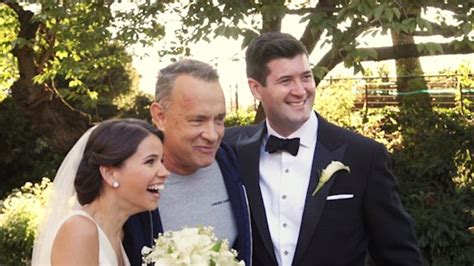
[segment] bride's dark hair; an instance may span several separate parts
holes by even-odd
[[[151,125],[143,121],[136,119],[112,119],[100,123],[97,127],[91,134],[87,143],[82,159],[80,163],[74,183],[78,201],[82,205],[87,204],[91,202],[100,195],[101,191],[102,178],[99,169],[100,166],[109,166],[120,167],[124,161],[135,153],[140,143],[150,134],[156,135],[163,142],[163,133]]]

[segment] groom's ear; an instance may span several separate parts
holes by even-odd
[[[159,129],[163,131],[164,131],[165,127],[165,113],[164,106],[161,104],[157,102],[153,102],[150,107],[150,112],[153,124]]]
[[[112,187],[112,184],[115,179],[114,176],[114,171],[113,167],[109,166],[101,166],[103,165],[99,166],[99,171],[102,177],[102,178],[108,185]]]
[[[261,90],[263,86],[256,80],[252,78],[248,78],[248,85],[255,99],[260,100],[261,100]]]

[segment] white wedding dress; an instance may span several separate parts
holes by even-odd
[[[86,212],[82,210],[74,210],[64,221],[71,217],[76,215],[80,215],[88,218],[92,220],[96,225],[98,230],[99,244],[99,266],[112,265],[118,265],[117,257],[111,244],[109,240],[106,235],[101,228],[91,216]],[[126,266],[130,266],[130,263],[122,245],[121,247],[123,256],[124,264]]]
[[[103,266],[108,265],[118,265],[117,257],[111,244],[104,232],[97,223],[87,212],[78,209],[80,206],[77,200],[74,183],[81,160],[90,135],[97,126],[94,126],[85,132],[68,153],[57,172],[53,184],[53,190],[48,200],[48,202],[44,210],[44,215],[45,219],[40,223],[33,250],[33,254],[31,262],[32,266],[42,266],[51,265],[51,251],[54,240],[61,225],[72,216],[77,215],[85,216],[93,221],[97,225],[99,241],[99,265]],[[122,250],[124,265],[131,266],[122,245]]]

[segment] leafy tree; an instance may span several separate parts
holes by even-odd
[[[388,77],[389,73],[389,70],[387,65],[385,64],[380,64],[382,65],[377,65],[376,70],[378,76],[383,77]]]
[[[236,39],[243,36],[243,48],[260,32],[281,30],[284,17],[288,15],[299,16],[305,28],[300,38],[311,53],[321,52],[319,61],[314,63],[314,72],[318,83],[329,71],[342,62],[347,66],[353,66],[358,72],[363,61],[392,59],[431,55],[472,53],[474,49],[472,38],[472,12],[469,2],[458,0],[446,2],[435,0],[419,0],[421,12],[414,16],[407,11],[407,1],[371,0],[346,0],[293,3],[284,0],[242,1],[217,0],[213,1],[146,1],[141,4],[129,3],[133,8],[125,11],[113,12],[112,1],[66,1],[57,6],[57,0],[39,0],[41,7],[37,13],[29,11],[15,1],[0,0],[5,5],[15,13],[17,22],[16,37],[12,53],[18,62],[20,77],[11,88],[12,95],[33,123],[44,132],[52,132],[51,137],[56,147],[68,147],[90,123],[89,116],[69,106],[55,89],[54,78],[62,72],[69,83],[69,87],[76,87],[89,93],[81,78],[86,69],[97,71],[112,64],[113,59],[101,60],[91,54],[114,38],[125,45],[138,42],[147,45],[164,34],[164,30],[157,18],[166,12],[173,12],[181,17],[182,29],[174,32],[177,41],[170,51],[175,54],[191,54],[188,45],[199,40],[208,40],[220,36]],[[417,36],[440,35],[446,37],[455,37],[450,42],[444,43],[399,44],[386,47],[361,47],[359,37],[369,34],[385,34],[389,31]],[[437,12],[438,16],[433,19],[427,16],[427,12]],[[324,45],[328,49],[314,49]],[[117,30],[113,34],[112,25]]]
[[[15,34],[14,30],[17,26],[14,16],[13,11],[1,5],[0,6],[0,54],[3,54],[0,58],[0,103],[7,95],[8,89],[18,77],[18,72],[15,66],[15,60],[13,55],[9,53],[11,40],[14,40]]]
[[[92,1],[76,1],[60,5],[55,1],[40,1],[41,9],[34,5],[20,5],[17,1],[0,1],[0,50],[2,54],[0,58],[0,125],[1,130],[0,148],[0,199],[5,193],[27,181],[34,181],[43,176],[54,176],[54,172],[58,167],[62,157],[72,144],[92,122],[122,115],[145,118],[144,106],[149,104],[149,99],[138,91],[137,81],[138,76],[132,66],[132,57],[125,49],[126,43],[121,36],[133,33],[124,27],[119,31],[111,32],[110,27],[112,22],[111,3]]]
[[[0,0],[0,13],[8,15],[6,20],[3,15],[0,21],[1,29],[10,33],[9,38],[2,42],[2,54],[7,54],[7,59],[16,61],[19,76],[8,74],[9,80],[14,80],[9,92],[17,105],[36,129],[48,136],[56,150],[60,152],[65,152],[91,123],[91,114],[95,117],[101,116],[110,117],[115,111],[109,100],[101,100],[112,96],[117,96],[129,88],[133,78],[123,74],[125,70],[129,72],[131,59],[124,51],[126,45],[140,41],[144,44],[148,43],[146,36],[156,38],[162,35],[163,29],[153,21],[154,14],[144,13],[137,13],[132,10],[125,12],[114,12],[112,7],[113,1],[68,1],[42,0],[32,4],[23,5],[15,1]],[[147,6],[149,12],[161,8],[161,3]],[[104,115],[96,110],[104,104],[108,110]],[[144,15],[148,21],[137,27]],[[6,64],[0,62],[1,68]],[[11,46],[5,45],[9,41]]]
[[[242,37],[242,47],[244,47],[261,32],[280,31],[285,17],[291,15],[298,16],[305,29],[300,37],[310,53],[318,55],[320,61],[314,62],[313,70],[317,83],[324,78],[327,73],[340,63],[354,68],[357,73],[362,69],[361,62],[408,58],[433,55],[474,53],[474,46],[472,33],[472,4],[463,0],[446,1],[432,0],[417,1],[419,12],[410,12],[413,5],[412,1],[371,0],[301,1],[298,5],[291,1],[279,0],[247,1],[230,1],[224,0],[206,1],[202,0],[183,3],[180,1],[167,5],[165,12],[175,12],[182,22],[182,29],[175,32],[178,42],[170,48],[170,53],[185,55],[192,53],[187,47],[191,43],[203,40],[210,40],[218,36],[236,39]],[[392,46],[382,47],[362,47],[360,38],[367,35],[386,34],[390,32],[412,36],[433,36],[454,37],[450,42],[426,42],[418,44],[408,43],[396,43]],[[256,119],[262,118],[260,108]],[[145,4],[142,9],[147,9]],[[427,14],[435,14],[434,17]]]
[[[431,100],[429,94],[409,93],[422,89],[427,89],[427,84],[423,77],[422,79],[423,72],[422,67],[418,56],[414,56],[410,58],[400,58],[395,60],[397,73],[397,88],[400,93],[398,97],[400,105],[406,108],[423,108],[431,111]],[[392,43],[395,45],[402,45],[400,44],[410,45],[416,48],[413,32],[399,32],[391,30]],[[408,17],[413,17],[415,18],[420,16],[422,3],[411,1],[404,1],[405,11]]]
[[[0,199],[4,197],[11,189],[20,187],[26,180],[34,182],[39,180],[44,176],[54,177],[54,171],[58,168],[63,156],[52,150],[45,137],[38,133],[31,125],[25,116],[21,113],[11,97],[7,97],[0,105],[0,134]]]
[[[330,48],[315,65],[315,72],[319,80],[339,63],[343,62],[361,71],[361,61],[374,61],[432,55],[463,53],[474,53],[474,45],[470,34],[472,30],[472,5],[461,0],[444,3],[434,0],[417,1],[420,12],[414,13],[406,9],[412,7],[411,1],[360,0],[352,1],[341,0],[337,1],[314,1],[292,4],[282,0],[252,1],[191,1],[181,7],[186,11],[180,13],[183,29],[176,32],[184,46],[202,39],[208,40],[217,36],[222,36],[236,39],[242,35],[244,48],[259,32],[279,31],[286,15],[296,15],[300,17],[305,29],[300,39],[305,45],[310,53],[319,52],[315,47],[330,43]],[[415,36],[428,36],[441,35],[445,37],[458,37],[450,43],[436,43],[428,42],[413,46],[409,44],[397,44],[393,46],[383,47],[360,48],[360,37],[370,34],[386,34],[389,30],[399,33],[405,33]],[[438,14],[434,19],[426,17],[428,12]],[[179,12],[177,8],[170,8],[165,12]]]

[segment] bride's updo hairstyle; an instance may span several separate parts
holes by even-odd
[[[150,134],[155,134],[163,143],[163,133],[159,130],[146,122],[136,119],[113,119],[102,122],[94,129],[89,138],[82,159],[80,163],[74,183],[78,201],[82,205],[88,204],[98,197],[102,190],[102,178],[99,170],[99,166],[108,166],[121,167],[124,161],[135,153],[140,143]]]

